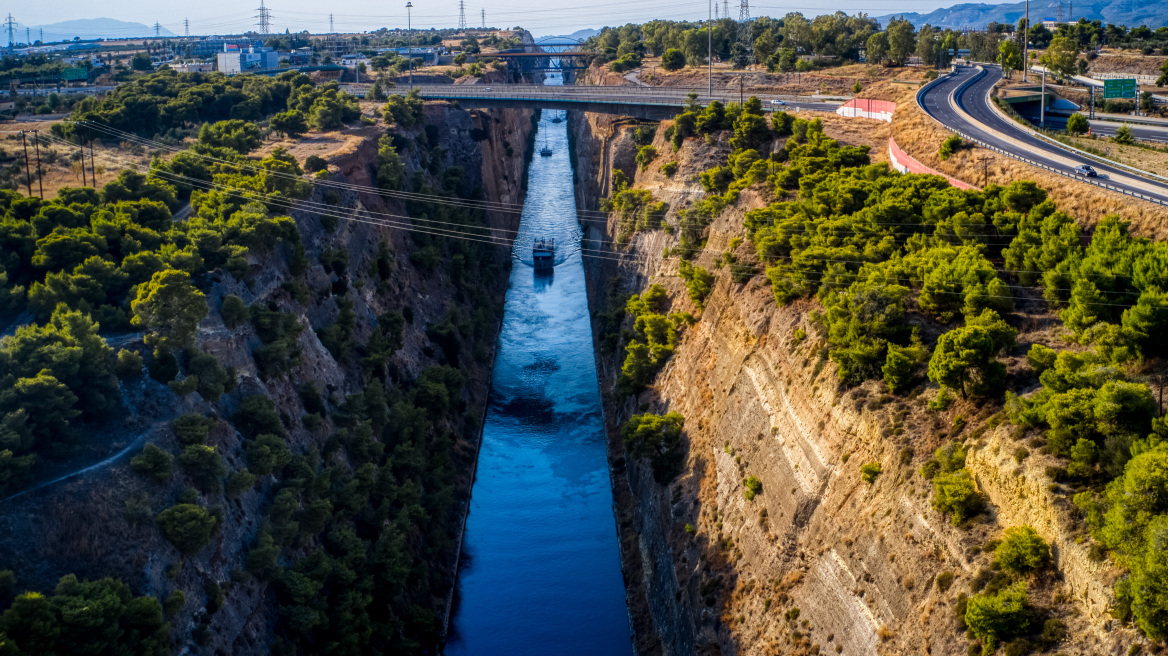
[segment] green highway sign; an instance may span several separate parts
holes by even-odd
[[[1104,81],[1104,93],[1103,97],[1106,99],[1125,98],[1135,98],[1137,85],[1135,79],[1108,79]]]
[[[88,69],[81,67],[77,68],[69,68],[62,70],[62,79],[66,81],[82,81],[88,79]]]

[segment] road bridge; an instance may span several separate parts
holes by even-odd
[[[576,85],[554,86],[518,84],[484,85],[430,85],[413,85],[425,99],[458,101],[463,107],[488,108],[537,108],[583,111],[630,116],[648,120],[659,120],[671,118],[685,108],[690,93],[697,93],[697,103],[705,105],[716,99],[724,103],[738,102],[745,97],[737,90],[716,90],[712,95],[703,90],[623,86],[592,86]],[[765,111],[785,110],[791,112],[811,111],[834,112],[843,101],[823,98],[767,95],[759,96]],[[410,92],[408,87],[400,86],[387,91],[401,95]],[[348,84],[345,88],[355,95],[361,96],[365,91]]]

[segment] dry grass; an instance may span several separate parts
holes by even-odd
[[[900,102],[892,124],[892,134],[901,148],[925,165],[976,186],[982,186],[987,169],[989,183],[1003,185],[1019,180],[1032,180],[1047,191],[1052,201],[1082,224],[1090,227],[1107,214],[1116,214],[1132,223],[1133,230],[1141,235],[1158,239],[1168,238],[1168,226],[1164,219],[1166,212],[1162,207],[1075,181],[978,147],[963,148],[946,161],[941,161],[938,152],[941,142],[951,134],[923,112],[913,101],[910,93]],[[984,157],[990,157],[986,164],[980,160]]]
[[[44,197],[48,199],[56,196],[61,187],[82,187],[80,162],[71,160],[78,149],[55,144],[49,146],[41,144],[42,180],[32,182],[32,195],[39,197],[43,186]],[[116,178],[118,173],[130,163],[143,167],[149,164],[150,154],[143,149],[116,148],[112,149],[98,145],[94,151],[97,167],[97,182],[99,187]],[[24,165],[23,147],[18,133],[22,130],[29,131],[36,129],[45,134],[49,133],[52,125],[59,121],[7,123],[0,125],[0,166]],[[29,156],[30,168],[35,175],[36,160],[34,148],[29,134]],[[87,149],[86,154],[86,186],[92,186],[89,153]],[[56,152],[56,162],[50,165],[47,160],[51,158],[50,151]],[[16,191],[27,194],[29,189],[22,184]]]
[[[1074,137],[1063,135],[1062,140],[1072,146],[1092,152],[1118,162],[1160,175],[1168,176],[1168,148],[1158,147],[1142,147],[1134,145],[1123,145],[1116,143],[1111,139],[1096,136],[1092,137]]]
[[[1104,72],[1127,73],[1158,76],[1166,58],[1162,56],[1145,56],[1136,50],[1117,51],[1117,50],[1106,49],[1089,65],[1092,71]]]

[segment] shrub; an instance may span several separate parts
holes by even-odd
[[[208,544],[219,523],[218,518],[207,510],[194,504],[180,503],[161,512],[156,519],[164,536],[185,556],[193,555]]]
[[[221,479],[227,474],[227,469],[215,447],[203,444],[193,444],[184,448],[179,458],[184,470],[201,490],[205,492],[218,492],[221,488]]]
[[[233,421],[237,429],[246,436],[252,436],[262,434],[269,434],[284,435],[284,427],[273,402],[270,398],[257,394],[243,399],[237,412],[233,417]]]
[[[983,653],[992,653],[1002,641],[1024,634],[1029,626],[1029,605],[1025,583],[1019,583],[996,594],[977,594],[968,600],[964,619],[971,633],[976,637],[982,640],[984,647]]]
[[[669,48],[662,54],[661,63],[661,68],[666,71],[673,71],[681,69],[685,66],[686,60],[684,53],[680,50],[676,48]]]
[[[1066,128],[1067,132],[1077,135],[1081,135],[1087,133],[1090,127],[1089,122],[1086,117],[1077,112],[1068,117]]]
[[[131,460],[131,466],[134,471],[154,479],[160,482],[165,482],[171,479],[172,471],[173,457],[168,453],[153,443],[147,443],[140,454]]]
[[[663,164],[661,168],[662,173],[667,177],[672,178],[678,169],[679,165],[677,161],[670,161]]]
[[[960,524],[980,511],[983,505],[983,500],[977,492],[976,487],[968,470],[961,469],[952,473],[940,474],[932,479],[934,490],[933,507],[943,513],[952,513],[952,521],[955,526]]]
[[[1004,538],[995,550],[996,562],[1006,569],[1020,575],[1026,574],[1043,569],[1051,563],[1051,553],[1048,545],[1031,526],[1007,527]]]
[[[656,158],[658,154],[656,148],[651,145],[646,145],[639,148],[635,160],[642,171],[646,170],[651,162]]]
[[[938,392],[934,400],[928,402],[927,408],[932,411],[945,411],[954,401],[953,396],[949,393],[948,388],[942,387]]]
[[[1130,145],[1134,143],[1134,136],[1130,127],[1128,124],[1124,123],[1118,130],[1113,140],[1119,144]]]
[[[245,302],[238,296],[229,294],[223,298],[220,312],[226,326],[230,328],[234,328],[251,320],[248,308]]]
[[[870,485],[874,483],[876,479],[882,472],[882,468],[879,462],[870,462],[861,466],[861,477],[864,482]]]
[[[123,379],[129,379],[141,375],[143,366],[143,357],[136,352],[125,349],[120,349],[117,356],[116,371],[118,376]]]
[[[960,135],[954,134],[943,141],[938,154],[942,160],[946,160],[962,147],[964,143]]]
[[[756,495],[760,494],[762,491],[762,485],[761,481],[751,474],[744,481],[744,496],[747,501],[753,501]]]
[[[262,434],[247,443],[246,450],[249,470],[256,475],[263,476],[281,471],[285,466],[291,462],[292,455],[285,442],[281,437],[271,434]]]
[[[178,614],[185,607],[186,603],[185,595],[182,590],[176,590],[166,597],[164,604],[164,610],[167,617],[172,617]]]
[[[204,444],[215,421],[214,419],[195,414],[187,414],[178,417],[171,422],[171,427],[178,441],[185,446],[200,444]]]
[[[327,169],[328,163],[324,158],[316,155],[309,155],[304,162],[304,170],[309,173],[315,173]]]
[[[955,576],[953,572],[949,571],[944,571],[939,574],[936,580],[936,587],[943,593],[948,591],[954,580]]]
[[[245,469],[240,471],[232,473],[229,477],[225,488],[225,492],[228,497],[236,498],[253,488],[257,479],[255,475]]]

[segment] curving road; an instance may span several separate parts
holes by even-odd
[[[1144,178],[1120,168],[1087,158],[1038,138],[1014,121],[1001,115],[992,107],[989,92],[1002,76],[1000,68],[987,66],[982,68],[960,67],[955,74],[944,77],[922,89],[917,98],[925,111],[947,127],[992,148],[1014,157],[1028,161],[1081,182],[1107,187],[1125,194],[1142,196],[1168,205],[1168,183]],[[1088,164],[1101,174],[1099,179],[1074,178],[1073,171],[1079,164]]]

